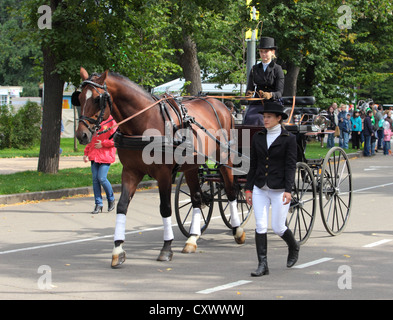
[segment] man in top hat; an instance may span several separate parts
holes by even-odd
[[[275,53],[276,48],[274,38],[268,37],[261,37],[260,42],[258,47],[260,56],[262,62],[253,66],[250,72],[247,87],[247,96],[251,96],[264,99],[264,101],[276,101],[282,97],[284,86],[284,74],[281,66],[275,63],[274,59],[276,58]],[[264,126],[263,115],[258,113],[263,110],[263,108],[262,100],[260,101],[251,101],[243,123],[249,125]]]

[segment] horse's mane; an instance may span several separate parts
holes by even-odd
[[[143,88],[134,82],[132,81],[127,77],[115,72],[109,72],[109,75],[119,80],[123,81],[126,85],[130,87],[134,90],[138,92],[140,94],[150,99],[152,99],[151,95]]]
[[[117,79],[123,82],[128,86],[139,93],[140,94],[150,99],[152,99],[151,95],[144,89],[140,86],[134,82],[132,81],[127,77],[115,72],[109,72],[108,75]],[[91,80],[93,81],[92,77],[99,77],[103,74],[101,73],[92,73],[87,80]]]

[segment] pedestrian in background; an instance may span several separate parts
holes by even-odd
[[[329,130],[333,130],[333,132],[336,128],[336,116],[334,112],[334,108],[332,104],[328,109],[327,112],[326,118],[330,121],[330,124],[327,129]],[[327,148],[331,148],[335,146],[334,139],[334,133],[329,133],[327,136]]]
[[[112,211],[115,207],[115,200],[113,190],[111,184],[107,178],[107,175],[111,164],[115,162],[116,151],[113,140],[109,139],[115,132],[116,128],[113,128],[107,132],[100,135],[96,134],[93,137],[90,143],[85,147],[83,160],[86,162],[91,161],[91,166],[93,185],[95,204],[94,210],[92,211],[93,215],[103,211],[103,201],[101,191],[101,186],[102,186],[106,194],[108,205],[108,212]],[[98,132],[101,132],[117,124],[114,120],[111,115]]]
[[[340,110],[340,111],[338,115],[338,125],[340,130],[339,143],[339,147],[346,149],[348,149],[349,134],[350,128],[349,122],[347,118],[347,116],[346,105],[342,104],[341,103]]]
[[[359,110],[354,110],[354,112],[351,118],[350,119],[351,124],[352,144],[352,149],[360,149],[360,139],[362,128],[362,120],[360,116]]]
[[[385,120],[383,127],[384,127],[384,140],[383,147],[384,155],[389,155],[391,152],[391,138],[393,134],[393,131],[392,133],[390,122]]]
[[[365,141],[364,144],[364,156],[369,157],[367,156],[371,156],[371,138],[375,135],[374,133],[374,129],[372,124],[371,117],[373,113],[371,109],[367,111],[366,116],[364,120],[364,128],[363,132]]]
[[[383,144],[384,138],[383,140],[384,131],[383,124],[384,122],[382,110],[382,106],[380,105],[374,105],[375,115],[374,114],[375,120],[375,124],[376,138],[378,139],[377,143],[377,147],[376,150],[383,150]]]

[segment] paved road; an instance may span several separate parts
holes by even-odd
[[[175,225],[174,261],[164,263],[155,261],[162,243],[161,219],[158,212],[159,199],[156,189],[137,192],[128,212],[126,244],[127,261],[120,269],[110,269],[110,260],[115,219],[115,213],[89,214],[94,205],[91,197],[85,197],[0,207],[0,299],[170,299],[175,306],[179,300],[229,300],[225,303],[239,303],[243,300],[340,299],[392,299],[393,235],[392,203],[391,196],[393,192],[393,157],[378,155],[373,158],[362,158],[351,160],[354,177],[354,197],[350,222],[345,232],[337,237],[330,237],[324,229],[319,215],[310,239],[302,246],[297,268],[287,269],[285,265],[287,250],[282,240],[269,232],[268,256],[270,275],[254,279],[248,275],[257,266],[253,236],[254,222],[251,218],[247,228],[247,236],[245,245],[235,245],[230,233],[216,213],[207,231],[198,242],[197,254],[185,255],[180,252],[186,240]],[[182,312],[195,313],[204,311],[193,306]],[[147,311],[157,312],[155,301]]]

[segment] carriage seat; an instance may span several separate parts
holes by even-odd
[[[296,96],[295,99],[295,105],[303,105],[301,106],[310,105],[314,105],[316,102],[316,100],[314,96]],[[291,96],[285,96],[281,98],[281,99],[284,105],[288,105],[292,106],[293,102],[293,97]]]

